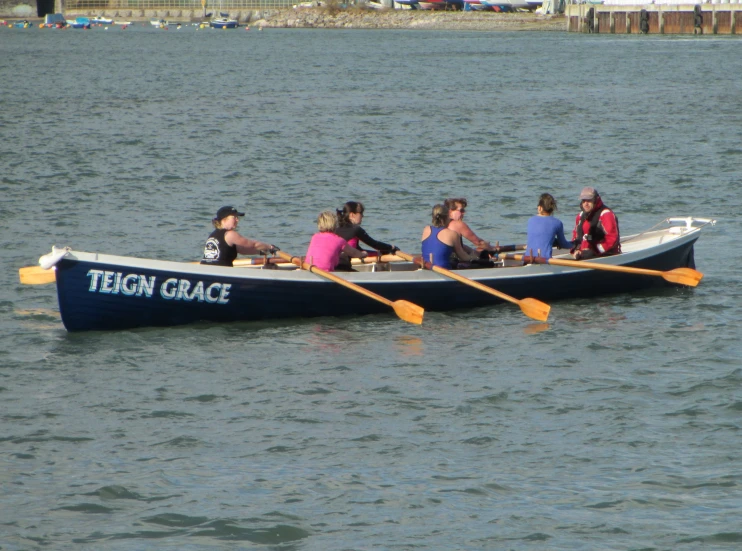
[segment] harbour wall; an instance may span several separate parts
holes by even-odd
[[[728,35],[742,34],[742,4],[730,4],[640,5],[611,5],[573,4],[566,6],[567,31],[572,32],[609,34],[685,34]]]

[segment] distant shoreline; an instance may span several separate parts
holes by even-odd
[[[397,29],[488,31],[530,31],[567,32],[566,18],[562,15],[539,15],[528,12],[505,13],[487,12],[447,12],[441,11],[352,9],[332,11],[324,8],[307,8],[303,9],[249,10],[231,13],[231,17],[237,18],[242,26],[273,28]],[[116,21],[147,22],[154,17],[170,22],[188,23],[202,21],[201,10],[70,10],[64,13],[66,18],[104,16],[112,18]]]

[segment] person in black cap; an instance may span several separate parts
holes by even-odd
[[[613,211],[604,204],[597,190],[592,187],[584,187],[580,195],[580,204],[581,210],[576,217],[575,227],[573,231],[573,247],[570,252],[576,260],[587,259],[595,257],[612,255],[621,253],[620,236],[618,221]]]
[[[201,264],[220,266],[232,266],[237,254],[256,254],[262,252],[273,252],[277,249],[269,244],[259,241],[246,238],[240,235],[236,230],[240,217],[245,215],[232,206],[225,206],[218,210],[216,216],[212,221],[215,229],[207,239]]]

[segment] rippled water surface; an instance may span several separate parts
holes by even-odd
[[[739,248],[742,172],[742,60],[739,39],[727,38],[385,31],[159,31],[143,27],[82,31],[0,29],[0,223],[3,250],[0,283],[0,548],[9,550],[270,549],[321,550],[418,549],[614,550],[740,548],[742,368]],[[551,191],[561,203],[558,214],[569,227],[582,186],[595,185],[620,218],[623,234],[641,232],[669,216],[713,217],[719,221],[698,240],[695,262],[706,277],[699,287],[553,303],[549,325],[533,323],[512,305],[427,316],[421,328],[388,315],[68,334],[60,323],[54,286],[20,286],[17,270],[57,246],[175,260],[197,259],[215,209],[227,203],[248,211],[240,231],[299,254],[305,250],[318,212],[355,198],[366,203],[365,227],[375,237],[414,252],[432,204],[447,196],[466,196],[471,226],[493,242],[520,243],[540,192]]]

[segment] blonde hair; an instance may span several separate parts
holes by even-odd
[[[449,217],[449,209],[444,205],[440,204],[436,204],[432,210],[432,225],[435,227],[445,227],[448,225]]]
[[[319,232],[334,232],[338,227],[338,219],[336,214],[331,211],[324,211],[318,216],[317,223]]]

